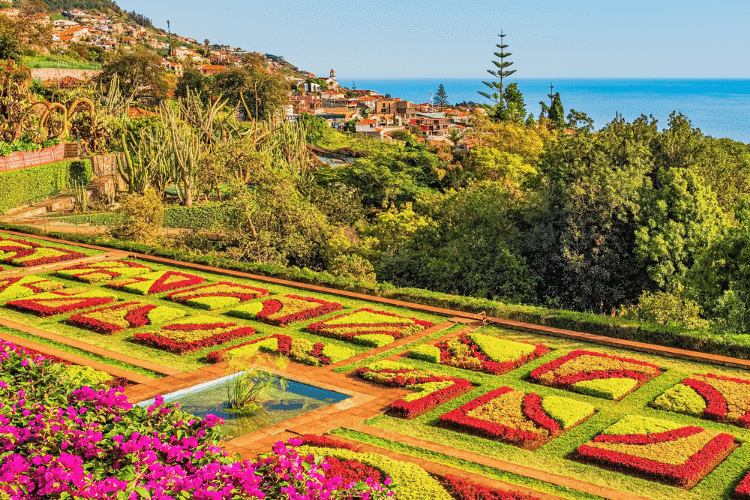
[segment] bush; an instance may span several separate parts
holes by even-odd
[[[644,292],[641,296],[637,305],[621,309],[621,315],[626,318],[652,322],[664,325],[675,324],[690,329],[700,329],[709,327],[709,322],[701,318],[702,309],[696,302],[677,293],[661,292],[654,293]]]
[[[128,195],[120,210],[123,219],[110,230],[110,234],[118,239],[148,244],[155,244],[161,236],[161,230],[164,220],[164,208],[157,194],[151,189],[147,189],[143,196],[133,195]]]
[[[409,358],[419,359],[434,363],[440,363],[441,356],[441,352],[439,348],[433,345],[423,344],[409,351]]]
[[[40,201],[56,194],[69,186],[69,180],[72,176],[72,170],[79,172],[83,170],[90,176],[91,168],[90,160],[82,160],[77,162],[65,161],[0,173],[0,214],[4,214],[9,209],[23,204]],[[72,164],[76,164],[75,169]]]

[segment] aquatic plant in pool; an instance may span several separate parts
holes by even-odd
[[[238,411],[227,407],[227,383],[234,378],[243,376],[239,373],[164,395],[164,400],[171,404],[177,403],[182,410],[194,416],[203,418],[209,415],[216,415],[225,421],[218,430],[220,437],[226,441],[251,433],[312,411],[348,399],[348,395],[316,387],[293,380],[272,376],[262,398],[256,399],[256,405],[250,405]],[[138,404],[144,406],[152,405],[153,399]]]

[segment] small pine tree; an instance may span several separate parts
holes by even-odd
[[[440,106],[441,111],[448,103],[448,97],[446,92],[442,83],[441,83],[434,97],[434,104]]]

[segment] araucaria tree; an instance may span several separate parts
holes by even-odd
[[[478,93],[487,99],[493,101],[495,105],[493,110],[496,114],[504,108],[505,104],[503,98],[503,80],[517,71],[508,69],[513,63],[505,60],[513,54],[504,51],[509,46],[503,43],[505,35],[501,29],[501,34],[497,36],[501,38],[500,44],[495,44],[499,51],[493,54],[500,60],[491,62],[496,66],[496,70],[486,70],[492,75],[500,81],[487,82],[485,81],[482,82],[492,91],[488,93],[480,91]]]
[[[448,105],[448,97],[446,92],[442,83],[441,83],[434,97],[434,105],[439,106],[441,110]]]

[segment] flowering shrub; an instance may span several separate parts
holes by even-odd
[[[388,477],[382,482],[369,478],[362,482],[345,482],[342,477],[329,471],[333,468],[350,475],[341,459],[331,464],[311,454],[302,455],[282,442],[276,443],[273,456],[256,462],[233,462],[217,444],[217,434],[214,427],[223,421],[212,415],[198,419],[164,403],[160,397],[148,408],[134,407],[114,388],[71,387],[63,365],[56,365],[38,356],[32,359],[10,343],[0,342],[0,496],[14,500],[53,498],[101,499],[118,498],[162,500],[184,498],[204,500],[245,498],[304,499],[384,499],[392,496]],[[303,441],[291,440],[290,444],[299,446]]]
[[[289,294],[284,296],[270,298],[263,301],[246,304],[230,311],[227,314],[260,321],[274,325],[284,327],[291,323],[318,317],[343,308],[341,304],[335,303],[313,298]]]
[[[151,268],[145,265],[135,262],[127,260],[109,260],[111,261],[90,262],[80,264],[57,271],[55,275],[88,283],[97,283],[114,279],[135,276],[152,272]]]
[[[176,271],[157,271],[138,276],[134,276],[111,281],[107,285],[108,287],[122,290],[142,295],[150,295],[178,289],[203,283],[205,279],[201,277]]]
[[[471,390],[473,386],[470,381],[424,370],[416,369],[404,364],[387,361],[381,361],[366,367],[360,367],[354,372],[360,377],[382,385],[411,389],[418,393],[418,397],[411,395],[389,404],[389,413],[400,418],[412,419],[442,404]]]
[[[723,460],[734,448],[734,435],[707,430],[694,426],[681,426],[670,422],[631,416],[615,424],[593,439],[577,449],[580,456],[586,460],[639,473],[680,486],[687,487],[695,483]],[[620,433],[628,429],[654,431],[656,432]]]
[[[233,339],[244,337],[254,334],[256,330],[250,327],[243,327],[231,322],[218,322],[219,318],[212,316],[195,316],[164,326],[157,332],[136,333],[133,337],[133,341],[178,354],[182,354],[215,345],[219,345]]]
[[[41,316],[49,316],[76,311],[114,302],[116,300],[114,296],[99,290],[91,290],[84,288],[72,288],[42,293],[27,299],[21,299],[7,302],[6,307],[23,312],[35,314]]]
[[[574,391],[596,396],[618,400],[657,376],[661,373],[659,367],[653,364],[628,358],[613,356],[607,354],[580,350],[576,350],[533,370],[530,375],[531,381],[540,384]],[[631,379],[632,381],[606,383],[606,379]]]
[[[282,354],[296,361],[315,366],[325,366],[348,358],[356,354],[353,350],[336,346],[327,346],[321,343],[313,343],[305,339],[300,339],[281,334],[275,334],[270,336],[256,339],[209,353],[206,358],[212,363],[227,361],[233,358],[254,353],[258,350]]]
[[[11,277],[0,279],[0,301],[4,301],[33,296],[40,293],[56,290],[64,288],[64,284],[53,280],[43,279],[33,275],[19,277]]]
[[[448,427],[518,444],[531,448],[539,446],[548,440],[558,435],[563,428],[554,416],[546,413],[542,397],[535,393],[527,394],[509,387],[501,387],[490,392],[440,416],[441,424]],[[594,411],[592,405],[567,399],[568,412],[575,413],[575,417],[568,417],[566,423],[575,424],[591,416]]]
[[[85,254],[71,250],[44,245],[22,239],[9,238],[0,236],[0,262],[8,263],[23,267],[31,267],[46,264],[68,261],[86,257]]]
[[[542,344],[537,345],[503,339],[494,336],[475,333],[469,334],[463,333],[449,340],[439,342],[433,345],[422,345],[411,351],[408,356],[416,358],[451,366],[498,375],[506,373],[550,352],[549,348]]]
[[[268,294],[268,290],[229,282],[217,282],[219,283],[209,284],[170,293],[167,296],[169,300],[186,304],[197,308],[211,310],[232,306],[249,301]]]
[[[690,414],[695,416],[750,428],[750,380],[707,374],[693,374],[657,398],[651,405],[656,408]]]
[[[364,308],[354,312],[340,315],[307,326],[307,331],[316,334],[351,341],[354,337],[362,335],[380,334],[389,335],[396,339],[405,337],[422,330],[431,327],[434,323],[413,318],[407,318],[391,313]]]
[[[541,500],[537,497],[514,491],[505,491],[496,489],[472,482],[460,477],[449,474],[446,474],[443,479],[445,484],[454,492],[454,495],[457,500]]]
[[[157,324],[183,317],[187,314],[182,310],[166,306],[159,306],[151,304],[142,304],[138,302],[129,302],[108,307],[96,309],[71,316],[67,321],[71,325],[108,335],[113,334],[124,329],[135,328],[151,324]]]

